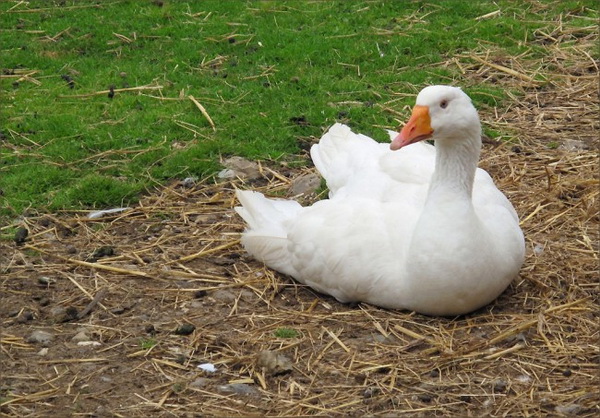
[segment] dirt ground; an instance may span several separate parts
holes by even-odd
[[[238,241],[243,225],[232,209],[234,187],[251,188],[278,195],[286,194],[294,178],[304,173],[273,163],[264,164],[261,177],[251,181],[188,184],[174,183],[147,197],[128,211],[90,220],[85,212],[30,213],[21,224],[29,233],[22,243],[0,242],[1,340],[0,414],[12,417],[75,416],[290,416],[313,415],[376,416],[600,416],[598,274],[598,105],[596,64],[582,55],[577,65],[567,67],[552,83],[539,87],[486,63],[509,66],[524,74],[531,70],[508,57],[484,57],[461,67],[472,82],[511,83],[524,90],[506,109],[480,109],[484,124],[516,135],[512,143],[485,142],[481,163],[514,204],[520,216],[527,243],[527,258],[519,277],[496,302],[472,314],[456,318],[433,318],[409,312],[383,310],[369,305],[346,306],[265,268],[245,254]]]

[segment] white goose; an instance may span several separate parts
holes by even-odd
[[[311,150],[311,157],[328,184],[331,196],[308,207],[301,207],[296,201],[267,199],[260,192],[238,191],[236,195],[243,206],[235,209],[250,227],[242,235],[242,244],[251,255],[277,271],[284,273],[320,292],[334,296],[340,302],[365,302],[387,308],[411,310],[430,315],[455,315],[467,313],[486,305],[500,295],[517,275],[524,260],[524,239],[515,210],[485,171],[477,168],[481,144],[481,129],[478,115],[468,96],[458,88],[446,86],[429,86],[419,93],[411,118],[397,136],[391,132],[391,146],[378,143],[366,136],[354,134],[347,126],[335,124]],[[403,148],[428,138],[435,140],[435,147],[424,142]]]

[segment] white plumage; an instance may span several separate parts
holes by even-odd
[[[330,191],[329,198],[304,208],[295,201],[268,199],[258,192],[238,191],[237,195],[242,206],[235,208],[248,225],[241,242],[249,253],[270,267],[288,275],[320,292],[331,295],[341,302],[366,302],[387,308],[406,309],[433,315],[455,315],[470,312],[489,303],[503,291],[518,273],[524,258],[524,241],[515,210],[485,171],[476,168],[481,145],[479,117],[468,96],[456,87],[430,86],[420,93],[412,116],[400,135],[391,132],[391,146],[354,133],[345,125],[335,124],[310,151],[314,164],[327,182]],[[435,140],[436,147],[420,141],[428,138]]]

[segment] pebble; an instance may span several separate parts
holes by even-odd
[[[62,319],[65,317],[66,313],[66,308],[60,305],[56,305],[50,309],[49,313],[52,318],[54,322],[62,322]]]
[[[24,311],[17,317],[16,322],[19,323],[24,323],[28,321],[30,321],[34,319],[34,315],[32,312],[28,311]]]
[[[581,409],[581,406],[577,404],[570,404],[568,405],[560,405],[555,407],[555,411],[561,414],[570,415],[575,415],[579,413]]]
[[[290,190],[291,195],[295,196],[302,195],[309,195],[315,192],[320,187],[321,183],[321,177],[315,173],[308,173],[299,176],[293,179]]]
[[[566,139],[559,147],[559,148],[570,152],[576,152],[590,149],[590,146],[585,142],[580,140],[570,139]]]
[[[256,388],[247,384],[243,383],[234,383],[230,384],[216,386],[218,391],[224,393],[234,393],[240,395],[255,395],[259,393]]]
[[[245,179],[253,179],[257,178],[261,176],[257,162],[250,161],[241,157],[235,156],[224,160],[223,165],[226,170],[224,170],[218,174],[218,178],[233,178],[237,177]],[[222,177],[222,173],[227,176]]]
[[[203,377],[199,377],[194,380],[194,381],[190,383],[190,387],[195,388],[200,388],[204,387],[208,384],[210,383],[210,379]]]
[[[216,290],[209,294],[213,299],[219,302],[228,303],[232,303],[236,300],[236,296],[232,291],[225,289],[221,289],[223,290]]]
[[[273,376],[282,374],[293,371],[293,365],[290,359],[284,355],[277,352],[268,350],[264,350],[259,353],[257,361],[257,366],[264,368],[267,374]]]
[[[46,356],[48,354],[49,350],[47,347],[45,347],[41,349],[37,354],[37,355],[42,356]]]
[[[37,331],[34,331],[27,337],[26,341],[30,343],[38,343],[43,345],[47,345],[48,344],[54,339],[54,335],[49,332],[41,330],[35,330]]]
[[[57,281],[54,279],[46,276],[42,276],[38,278],[38,283],[42,285],[48,286],[55,283]]]
[[[233,170],[229,169],[222,169],[217,175],[218,178],[225,179],[232,179],[236,177],[236,173]]]
[[[181,183],[181,185],[185,188],[191,188],[195,186],[198,180],[198,178],[196,177],[188,177],[184,179],[183,179]]]
[[[88,334],[84,331],[80,331],[73,337],[71,339],[72,342],[76,342],[77,343],[82,342],[86,342],[91,340],[91,339]]]

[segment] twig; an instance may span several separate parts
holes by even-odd
[[[208,250],[203,250],[194,254],[189,255],[183,257],[176,260],[173,260],[165,264],[179,263],[177,262],[189,261],[194,259],[200,257],[232,247],[239,244],[240,240],[235,240]]]
[[[216,131],[216,127],[213,121],[202,104],[201,104],[191,95],[187,96],[196,106],[207,120],[214,131]]]
[[[497,15],[501,14],[501,10],[497,10],[477,17],[474,19],[477,21],[486,19],[497,16]]]
[[[95,306],[103,299],[107,292],[107,288],[102,288],[96,294],[92,300],[78,315],[78,319],[81,319],[90,313]]]
[[[31,249],[60,259],[67,262],[90,268],[95,269],[110,271],[115,273],[135,276],[160,280],[160,278],[156,277],[144,272],[137,270],[124,269],[103,264],[86,262],[86,261],[77,260],[61,256],[57,254],[53,254],[41,249],[31,245],[28,245],[22,248],[27,249]]]
[[[153,90],[159,90],[164,87],[160,85],[155,86],[141,86],[125,88],[106,90],[99,91],[92,93],[77,95],[61,95],[57,98],[85,98],[100,95],[105,95],[112,91],[115,93],[120,92],[134,91]]]

